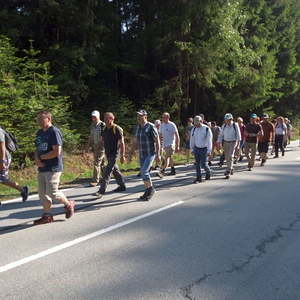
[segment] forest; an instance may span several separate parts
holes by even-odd
[[[224,113],[229,112],[247,118],[252,111],[258,114],[266,112],[272,116],[281,115],[289,117],[293,121],[300,117],[300,0],[100,0],[0,0],[0,125],[11,131],[18,137],[23,153],[29,153],[34,147],[34,134],[37,129],[36,112],[42,109],[51,109],[55,121],[63,130],[67,148],[72,149],[78,146],[87,133],[90,120],[90,112],[95,109],[101,112],[111,111],[116,114],[118,123],[129,133],[136,120],[135,110],[143,108],[147,110],[152,121],[159,117],[164,110],[170,112],[172,120],[183,126],[187,118],[202,113],[210,120],[221,122]]]

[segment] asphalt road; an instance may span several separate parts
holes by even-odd
[[[300,147],[294,142],[288,149],[284,158],[270,159],[264,168],[258,165],[252,172],[247,171],[245,162],[237,166],[237,172],[228,180],[224,180],[223,170],[215,166],[212,180],[196,185],[192,184],[194,176],[193,166],[181,167],[176,176],[154,179],[158,191],[151,202],[141,202],[137,200],[143,188],[140,180],[132,177],[128,179],[128,190],[121,194],[107,194],[100,202],[93,197],[96,188],[83,187],[65,191],[67,196],[77,201],[77,211],[74,217],[66,221],[61,204],[54,207],[55,223],[32,227],[32,220],[40,216],[41,210],[36,196],[26,202],[3,204],[0,208],[0,299],[181,299],[238,300],[300,300],[300,196]],[[116,188],[115,184],[111,184],[110,189]]]

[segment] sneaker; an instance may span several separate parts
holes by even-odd
[[[262,159],[261,164],[261,166],[265,166],[264,165],[266,161],[265,159]]]
[[[176,172],[174,167],[172,167],[170,173],[166,174],[169,176],[177,175],[176,174]]]
[[[40,225],[50,223],[54,221],[53,216],[50,214],[48,214],[44,213],[40,219],[34,220],[33,224],[36,225]]]
[[[75,201],[73,200],[69,200],[69,205],[65,205],[65,216],[67,219],[72,217],[74,215]]]
[[[210,172],[209,174],[208,172],[205,177],[205,180],[210,180],[211,176]]]
[[[280,156],[276,155],[272,158],[278,158]]]
[[[233,169],[231,169],[230,174],[231,175],[235,174],[234,173]]]
[[[241,162],[243,160],[243,156],[241,155],[238,161]]]
[[[248,171],[252,171],[252,167],[248,166]]]
[[[210,160],[208,163],[208,166],[212,166],[212,162]]]
[[[142,196],[140,196],[139,200],[142,201],[149,201],[153,196],[155,192],[154,188],[152,187],[148,188],[147,188]]]
[[[114,191],[113,189],[113,192],[121,192],[126,191],[126,186],[124,185],[122,186],[117,187]]]
[[[230,175],[231,171],[226,170],[224,174],[226,179],[229,179],[230,177]]]
[[[29,193],[29,188],[28,186],[24,186],[22,189],[21,194],[22,200],[23,202],[27,201]]]
[[[222,161],[221,163],[220,161],[218,164],[219,167],[222,167],[223,165]]]
[[[165,172],[166,171],[162,170],[158,172],[157,175],[158,177],[162,179],[164,177],[165,173]]]
[[[98,185],[98,182],[90,182],[89,186],[92,187],[94,187]]]
[[[282,155],[283,156],[286,154],[283,152]]]
[[[237,164],[237,162],[238,162],[236,158],[235,158],[233,162],[233,164]]]
[[[194,184],[201,183],[202,182],[202,178],[201,177],[197,177],[193,182]]]
[[[99,191],[94,194],[98,199],[101,199],[102,198],[104,194]]]

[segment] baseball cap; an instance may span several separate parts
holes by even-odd
[[[96,110],[94,110],[93,112],[92,110],[91,116],[98,117],[99,119],[100,115],[100,112]]]
[[[269,118],[269,115],[265,113],[263,114],[263,118]]]
[[[250,118],[257,118],[257,115],[254,113],[250,115]]]
[[[233,115],[230,113],[226,113],[224,117],[225,120],[228,120],[233,119]]]
[[[194,118],[194,123],[197,124],[198,124],[202,121],[203,121],[202,117],[198,115],[197,114]]]
[[[139,115],[143,116],[147,115],[147,112],[144,110],[140,110],[136,113]]]
[[[161,121],[159,120],[155,120],[155,125],[160,125],[161,123]]]

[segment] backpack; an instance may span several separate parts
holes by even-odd
[[[0,127],[3,130],[5,138],[5,146],[7,150],[7,151],[12,152],[16,152],[18,149],[19,148],[17,140],[15,136],[11,133],[7,131]]]
[[[233,126],[235,133],[236,139],[237,137],[237,133],[236,124],[237,123],[233,122]],[[226,123],[223,125],[223,128],[224,130],[227,124]]]
[[[196,127],[193,127],[192,132],[192,136],[194,136],[194,134]],[[206,133],[205,137],[207,137],[208,131],[208,129],[210,128],[206,127]]]

